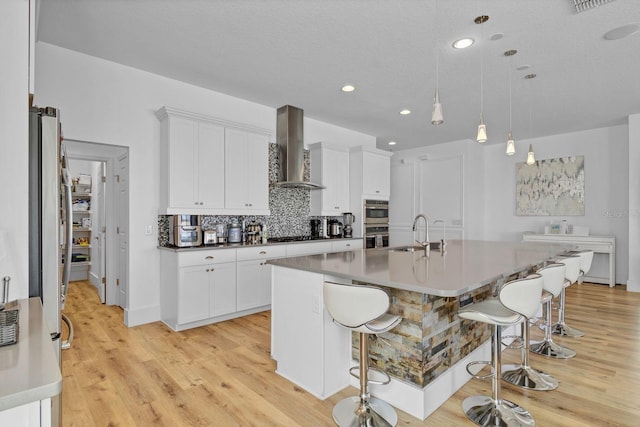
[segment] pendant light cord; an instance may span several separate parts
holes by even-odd
[[[436,41],[435,45],[436,67],[436,92],[439,88],[439,48],[438,50],[439,43],[438,24],[437,18],[438,14],[438,0],[436,0],[435,5],[434,21],[434,26],[436,34],[435,41]]]
[[[481,31],[481,35],[480,39],[481,47],[480,45],[481,51],[481,78],[480,87],[481,91],[480,95],[481,113],[481,119],[483,116],[483,49],[484,51],[483,44],[484,46],[483,37],[483,28],[484,24],[484,20],[480,23]]]
[[[512,58],[512,54],[509,58],[509,130],[511,133],[512,129]]]

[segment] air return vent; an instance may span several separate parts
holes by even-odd
[[[614,0],[573,0],[575,7],[577,12],[583,12],[596,7],[603,5]]]

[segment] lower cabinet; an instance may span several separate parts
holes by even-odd
[[[266,263],[267,260],[286,256],[286,245],[278,245],[276,246],[264,246],[253,248],[242,248],[237,250],[237,288],[236,292],[237,298],[237,311],[253,309],[260,307],[270,306],[271,302],[271,266]]]
[[[272,292],[272,266],[266,263],[269,259],[358,249],[362,247],[362,239],[325,241],[284,245],[273,245],[233,248],[201,249],[183,251],[161,250],[161,320],[172,329],[178,331],[234,318],[270,309]]]
[[[182,324],[192,322],[236,312],[236,267],[235,262],[224,263],[180,268],[179,281],[177,292],[177,323]]]

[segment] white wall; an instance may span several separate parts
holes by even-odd
[[[130,172],[130,280],[127,318],[130,325],[159,320],[159,258],[156,235],[144,235],[145,226],[150,225],[156,230],[159,198],[159,123],[153,112],[164,105],[269,129],[275,134],[276,109],[204,89],[191,85],[50,45],[38,43],[36,49],[35,104],[55,106],[61,110],[64,138],[129,147]],[[321,141],[349,144],[355,141],[363,145],[375,146],[375,137],[348,130],[307,118],[305,122],[305,138],[307,142]]]
[[[545,223],[565,219],[571,224],[589,226],[591,235],[614,235],[616,239],[616,283],[626,283],[629,269],[629,242],[630,222],[635,224],[637,237],[639,231],[640,193],[635,196],[635,208],[630,208],[629,192],[640,187],[640,173],[635,166],[635,186],[630,184],[629,171],[633,167],[632,158],[640,163],[640,148],[635,148],[630,152],[630,137],[640,141],[640,116],[632,117],[636,125],[634,138],[626,125],[517,141],[517,154],[511,157],[505,155],[505,144],[480,145],[470,140],[452,142],[413,150],[398,151],[394,155],[392,165],[392,188],[396,191],[402,188],[411,189],[410,185],[397,183],[394,179],[406,179],[412,173],[408,171],[413,166],[415,195],[391,195],[391,240],[393,245],[411,241],[406,224],[408,218],[420,211],[418,165],[428,166],[431,160],[460,156],[464,158],[463,199],[464,238],[512,241],[520,241],[524,231],[543,232]],[[537,160],[580,155],[585,156],[585,216],[562,217],[515,216],[515,164],[525,161],[528,144],[532,142]],[[595,257],[590,275],[608,277],[608,256],[600,254]],[[429,198],[445,200],[445,196],[424,194],[427,206]],[[415,206],[414,211],[410,213],[395,205]],[[635,257],[639,257],[640,249],[636,243]],[[430,240],[435,240],[440,237],[433,233]],[[424,213],[429,215],[429,208],[425,206]],[[636,278],[640,279],[640,271],[636,271]],[[448,179],[446,175],[441,177],[443,182]]]
[[[627,290],[636,292],[640,292],[640,165],[640,114],[636,114],[629,117],[629,154],[628,158],[629,176],[629,191],[628,195],[629,201],[629,212],[628,220],[629,228],[628,232],[629,236],[629,261]]]
[[[462,227],[455,226],[447,216],[443,216],[447,221],[447,238],[484,239],[484,206],[482,193],[484,176],[483,147],[469,140],[463,140],[416,149],[397,151],[392,158],[392,192],[390,200],[390,245],[407,244],[412,242],[411,224],[415,215],[422,213],[428,216],[431,223],[438,218],[437,212],[442,212],[436,204],[450,195],[442,194],[426,194],[420,183],[421,168],[429,168],[430,164],[436,164],[443,159],[460,159],[462,165],[461,176],[451,177],[439,177],[444,192],[449,179],[460,179],[462,183]],[[430,232],[430,241],[437,241],[442,237],[439,229],[442,225],[436,225]],[[408,183],[412,175],[414,180]],[[406,182],[398,182],[399,178]]]
[[[28,297],[28,69],[29,3],[24,0],[3,0],[0,4],[0,56],[2,63],[0,70],[0,116],[2,120],[0,124],[0,207],[0,278],[7,275],[11,277],[9,299],[24,298]]]
[[[569,224],[588,226],[592,235],[614,235],[616,239],[616,282],[626,284],[628,265],[628,231],[627,214],[629,207],[628,203],[629,167],[627,159],[629,150],[628,135],[628,126],[619,126],[517,141],[517,154],[511,157],[505,155],[503,143],[487,146],[485,153],[485,187],[486,237],[491,240],[501,240],[514,241],[520,240],[523,231],[531,231],[543,233],[545,224],[565,219]],[[526,152],[530,143],[532,143],[537,160],[584,155],[585,167],[585,215],[555,217],[515,216],[515,163],[526,161]],[[601,253],[595,257],[590,276],[608,277],[608,258]]]

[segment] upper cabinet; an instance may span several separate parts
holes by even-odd
[[[352,198],[367,199],[375,199],[388,200],[390,196],[390,160],[392,153],[387,151],[361,146],[350,148],[350,182]],[[358,200],[357,204],[358,206],[362,203]]]
[[[171,214],[208,214],[213,215],[268,214],[268,143],[269,131],[249,126],[245,128],[238,124],[194,113],[163,107],[155,113],[161,122],[160,175],[160,213]]]
[[[268,214],[268,140],[266,136],[239,130],[226,128],[225,133],[225,208],[237,211],[247,211],[247,214]]]
[[[350,211],[349,206],[349,151],[348,147],[329,145],[322,143],[309,144],[311,167],[311,181],[321,183],[326,189],[311,191],[310,210],[310,215],[329,216],[338,216],[345,212]]]

